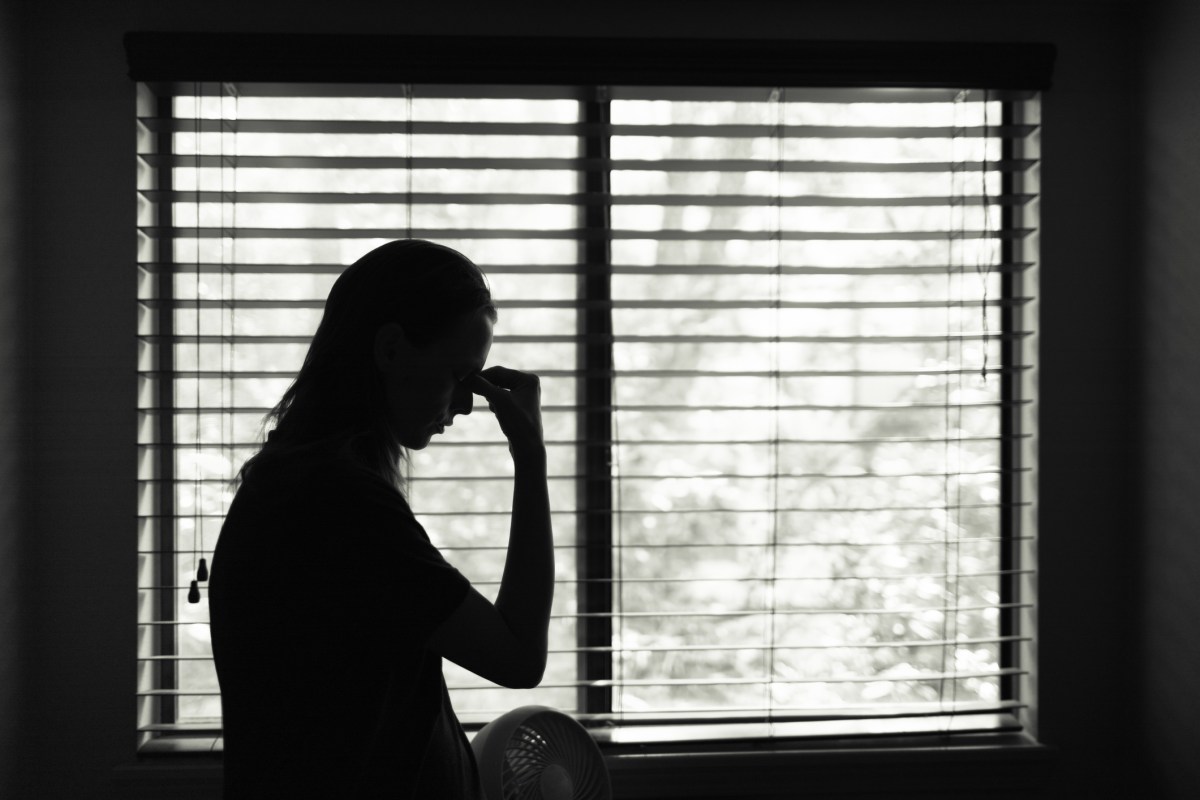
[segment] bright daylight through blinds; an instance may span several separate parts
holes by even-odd
[[[165,733],[219,736],[220,703],[209,643],[206,589],[187,602],[200,559],[211,557],[237,469],[261,441],[260,421],[298,370],[336,274],[368,250],[389,238],[429,238],[462,250],[487,272],[500,312],[491,360],[542,375],[558,574],[548,672],[537,690],[502,690],[446,663],[454,704],[465,724],[482,723],[526,702],[549,705],[621,731],[645,722],[801,725],[840,719],[841,731],[992,729],[1019,705],[1032,577],[1032,394],[1036,279],[1037,95],[950,89],[743,89],[183,84],[164,94],[139,86],[140,343],[139,722],[143,743]],[[412,460],[410,500],[436,546],[489,597],[499,586],[511,499],[510,458],[487,410],[469,415]]]

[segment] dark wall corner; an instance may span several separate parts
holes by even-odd
[[[1138,598],[1136,692],[1128,701],[1137,709],[1135,722],[1139,796],[1190,799],[1200,790],[1200,768],[1195,761],[1194,744],[1200,740],[1200,679],[1195,665],[1200,661],[1200,634],[1194,621],[1200,616],[1200,593],[1196,589],[1200,566],[1200,541],[1196,528],[1200,482],[1200,430],[1194,421],[1200,405],[1200,321],[1197,314],[1200,296],[1200,126],[1200,56],[1194,45],[1200,35],[1200,7],[1188,0],[1160,0],[1140,10],[1142,67],[1138,76],[1140,107],[1134,109],[1138,206],[1133,224],[1140,235],[1133,269],[1139,313],[1137,351],[1131,380],[1140,388],[1135,430],[1137,482],[1137,520],[1131,531],[1136,541],[1140,574],[1129,595]]]
[[[0,3],[0,797],[16,796],[19,736],[23,714],[21,703],[25,654],[21,603],[22,543],[29,529],[23,501],[24,459],[28,437],[25,397],[26,376],[22,317],[26,290],[22,252],[23,217],[20,211],[21,166],[18,151],[21,96],[21,42],[19,13],[12,3]]]

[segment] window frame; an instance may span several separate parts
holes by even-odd
[[[126,34],[131,79],[154,84],[196,80],[374,82],[545,83],[550,72],[555,84],[606,85],[688,85],[929,86],[1037,90],[1048,89],[1055,48],[1047,44],[741,41],[737,40],[649,40],[155,33]],[[612,577],[610,559],[588,559],[585,550],[607,551],[612,539],[611,426],[606,414],[584,412],[583,440],[604,443],[580,448],[580,517],[588,519],[588,548],[580,548],[579,577]],[[741,768],[766,755],[763,749],[790,754],[777,768],[791,775],[792,756],[826,750],[865,752],[863,739],[779,739],[718,742],[709,745],[605,746],[618,765],[622,755],[663,754],[673,776],[694,754],[707,750],[708,765],[731,759]],[[612,361],[612,312],[584,313],[580,360],[587,373]],[[1021,510],[1014,501],[1028,491],[1022,475],[1011,469],[1014,452],[1002,449],[1002,535],[1010,542],[1000,566],[1010,569],[1015,555],[1011,534]],[[870,744],[866,750],[889,754],[947,748],[944,739],[917,736]],[[1002,430],[1007,436],[1019,422],[1020,381],[1004,378]],[[606,299],[610,272],[588,273],[580,277],[583,300]],[[602,654],[579,654],[581,674],[591,679],[611,677],[611,660]],[[984,738],[1040,763],[1041,755],[1028,755],[1033,739],[1027,734],[998,734]],[[583,241],[586,263],[611,265],[607,239]],[[611,378],[588,378],[584,396],[604,400],[587,406],[594,411],[610,398]],[[605,172],[585,172],[584,194],[609,192]],[[605,122],[607,106],[603,96],[586,100],[587,122]],[[580,688],[581,695],[591,694],[584,707],[611,700],[611,689]],[[581,634],[581,639],[607,640],[611,635],[611,619]],[[1019,608],[1002,611],[1001,636],[1019,626]],[[1017,330],[1020,308],[1003,306],[1002,330]],[[588,137],[586,157],[605,156],[605,137]],[[1003,582],[1002,605],[1021,593],[1015,576]],[[606,225],[607,203],[588,205],[584,212]],[[599,581],[579,584],[590,592],[607,592],[611,608],[611,583]],[[160,442],[173,439],[171,416],[159,419]],[[1002,238],[1002,262],[1011,263],[1017,242]],[[1009,297],[1021,275],[1008,271],[1001,277]],[[175,564],[164,558],[161,577],[173,586]],[[173,467],[173,449],[161,447],[159,468]],[[1003,363],[1011,363],[1012,348],[1031,346],[1006,338]],[[1006,204],[1002,226],[1008,230],[1019,211]],[[171,292],[171,273],[158,274],[159,292]],[[170,371],[171,347],[161,349],[159,369]],[[1021,643],[1008,643],[1010,663],[1029,657],[1016,651]],[[173,532],[164,525],[160,547],[173,548]],[[980,746],[978,737],[961,736],[953,746]],[[159,666],[165,679],[174,675],[174,664],[168,658]],[[1010,675],[1003,694],[1021,694]],[[170,249],[171,236],[164,236],[157,247]],[[715,791],[713,784],[696,779],[692,791],[703,785]],[[1012,157],[1011,140],[1005,138],[1005,158]],[[171,394],[171,381],[163,381],[159,391]],[[1004,172],[1004,181],[1020,180],[1019,174]],[[170,492],[161,492],[159,502],[169,502]],[[1014,123],[1006,105],[1005,125]],[[598,593],[587,602],[605,602]],[[595,571],[607,563],[608,575]]]

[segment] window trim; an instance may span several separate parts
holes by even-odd
[[[986,776],[988,794],[1037,791],[1046,787],[1059,760],[1059,750],[1021,734],[966,735],[949,744],[937,737],[911,736],[872,741],[850,738],[753,742],[734,747],[692,747],[618,752],[601,743],[615,798],[704,798],[791,797],[801,784],[806,796],[822,797],[847,794],[877,794],[888,797],[923,796],[935,784],[940,792],[978,790],[981,775]],[[149,796],[185,790],[197,796],[219,796],[223,774],[221,755],[206,747],[178,748],[139,756],[137,760],[113,768],[113,783]]]
[[[437,37],[133,32],[125,36],[131,79],[148,83],[229,79],[258,82],[543,83],[551,73],[555,84],[595,85],[802,85],[824,87],[871,85],[900,87],[957,86],[1019,91],[1049,89],[1055,46],[1041,43],[928,43],[558,38]],[[613,774],[678,788],[680,774],[689,775],[688,796],[718,796],[721,786],[708,783],[691,760],[704,751],[711,763],[737,767],[735,783],[725,788],[744,796],[749,775],[762,794],[793,787],[795,770],[808,762],[832,764],[832,776],[846,756],[865,757],[872,764],[904,759],[906,753],[933,751],[946,761],[957,761],[956,752],[1013,752],[1020,763],[1044,763],[1045,748],[1025,734],[962,734],[953,740],[912,737],[813,739],[747,739],[735,744],[725,740],[706,747],[670,745],[628,749],[605,744]],[[590,263],[607,263],[608,241],[584,242]],[[169,752],[214,751],[211,736],[202,745],[183,736]],[[1011,475],[1003,490],[1019,493],[1021,476]],[[589,333],[603,333],[604,320],[585,321]],[[609,281],[608,272],[581,276],[581,281]],[[607,204],[589,204],[587,213],[608,214]],[[603,479],[582,481],[611,489],[606,470]],[[606,193],[603,184],[585,186],[585,193]],[[757,764],[768,768],[769,776],[760,785]],[[605,104],[599,99],[587,106],[602,115]],[[588,389],[608,397],[608,384]],[[582,506],[601,509],[606,519],[610,504]],[[602,452],[581,458],[598,463]],[[588,286],[587,297],[605,287]],[[1007,330],[1013,309],[1005,309]],[[672,778],[654,778],[657,770]],[[1006,284],[1017,276],[1004,274]],[[735,69],[717,68],[729,62]]]
[[[613,630],[613,576],[612,561],[614,494],[612,484],[613,442],[612,402],[614,382],[614,350],[611,284],[612,271],[611,238],[586,238],[580,243],[581,263],[603,268],[582,271],[578,279],[580,341],[576,348],[583,403],[577,414],[581,444],[578,451],[577,508],[576,549],[577,615],[577,708],[611,713],[613,702],[613,668],[611,655],[600,650],[584,649],[611,647]],[[583,211],[585,229],[611,229],[610,169],[587,169],[583,174],[582,194],[600,201],[588,203]],[[593,88],[592,96],[582,98],[584,124],[609,124],[611,103],[605,91]],[[584,156],[591,164],[608,160],[611,134],[584,135]],[[599,608],[607,612],[603,616],[586,614]]]

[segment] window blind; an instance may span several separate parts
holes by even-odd
[[[538,703],[569,711],[612,740],[805,732],[963,730],[1012,725],[1024,704],[1035,577],[1032,517],[1036,281],[1037,93],[989,89],[273,83],[139,84],[139,731],[144,743],[220,735],[220,702],[208,641],[206,600],[187,602],[200,557],[211,554],[231,496],[230,478],[261,441],[260,420],[295,376],[336,274],[371,248],[391,238],[429,238],[462,250],[487,272],[500,312],[491,359],[542,375],[558,574],[547,676],[538,690],[501,690],[447,663],[454,705],[465,724],[480,724],[519,704]],[[411,461],[409,499],[434,541],[485,595],[494,596],[502,568],[512,484],[506,447],[487,411],[472,414]]]

